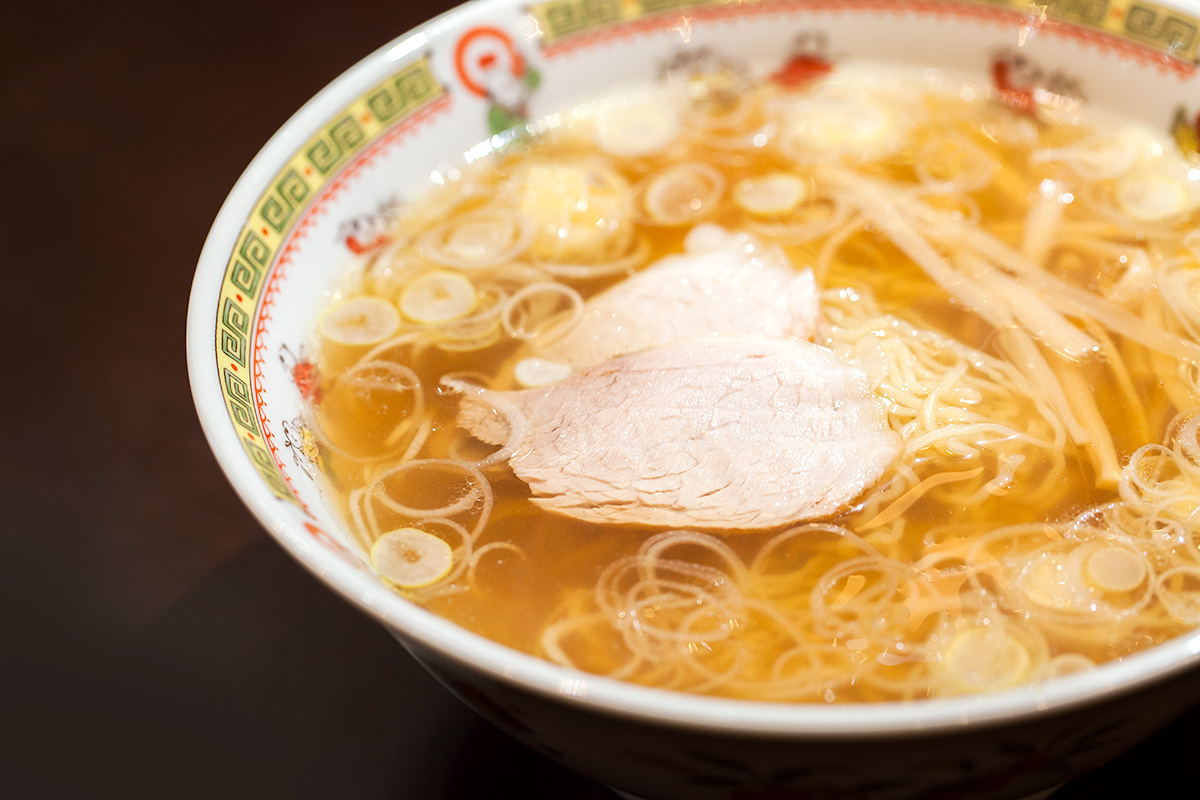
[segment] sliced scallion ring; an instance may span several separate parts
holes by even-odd
[[[449,572],[453,561],[453,551],[449,544],[439,537],[415,528],[403,528],[385,533],[373,544],[370,554],[371,564],[381,577],[401,588],[417,588],[431,584],[439,580]]]
[[[741,209],[757,216],[778,216],[789,213],[808,198],[811,192],[810,182],[793,173],[785,172],[771,172],[765,174],[744,179],[733,187],[732,198]]]
[[[1088,556],[1086,562],[1086,574],[1100,589],[1110,592],[1129,592],[1141,585],[1149,573],[1145,561],[1135,553],[1125,548],[1114,546],[1107,546],[1097,549]]]
[[[1125,176],[1116,186],[1115,199],[1118,207],[1135,219],[1144,222],[1157,222],[1176,216],[1186,209],[1189,199],[1185,186],[1178,180],[1167,175],[1151,171],[1134,171]]]
[[[399,312],[392,303],[374,296],[357,296],[349,299],[331,308],[322,315],[319,326],[320,333],[326,340],[346,345],[365,346],[379,343],[391,336],[399,326],[400,321]]]
[[[1032,663],[1031,654],[1025,646],[1002,629],[996,630],[980,627],[963,629],[951,642],[944,657],[944,665],[953,682],[963,689],[979,691],[993,691],[1017,685],[1027,678]]]
[[[459,319],[469,313],[476,306],[477,292],[471,281],[461,273],[448,270],[433,270],[418,277],[402,291],[399,302],[400,311],[407,317],[417,322],[433,324]]]
[[[709,165],[695,162],[675,165],[650,175],[639,184],[635,193],[640,199],[647,223],[669,226],[685,225],[699,220],[713,211],[725,190],[725,179],[719,171]]]

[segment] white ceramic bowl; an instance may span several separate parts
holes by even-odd
[[[242,499],[280,544],[342,596],[378,619],[447,686],[487,718],[533,748],[617,788],[646,798],[858,797],[1018,797],[1036,793],[1100,764],[1164,725],[1200,698],[1200,632],[1086,673],[995,694],[905,703],[823,706],[709,699],[638,687],[567,670],[505,648],[445,622],[383,587],[350,546],[319,490],[294,425],[307,386],[304,346],[316,314],[352,250],[369,249],[397,200],[415,193],[439,164],[453,161],[513,118],[536,117],[620,85],[651,81],[667,58],[701,49],[763,69],[783,63],[799,49],[821,46],[827,59],[895,62],[986,76],[998,54],[1018,52],[1033,75],[1069,82],[1093,104],[1108,107],[1157,127],[1193,135],[1200,104],[1200,4],[1142,3],[895,0],[557,0],[529,5],[521,0],[476,0],[443,15],[370,55],[311,100],[268,142],[237,183],[216,219],[199,261],[189,308],[187,356],[196,405],[210,444]]]

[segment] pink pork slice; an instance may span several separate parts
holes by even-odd
[[[480,439],[497,444],[520,437],[509,463],[515,474],[531,487],[536,505],[588,522],[735,530],[759,529],[832,516],[877,482],[901,451],[901,438],[887,426],[885,408],[862,371],[842,363],[827,350],[808,342],[756,337],[729,337],[675,342],[603,362],[546,387],[521,391],[477,390],[463,399],[459,422]]]
[[[763,246],[747,235],[730,233],[717,225],[699,225],[686,236],[684,253],[668,256],[587,301],[579,322],[562,337],[536,349],[537,356],[578,368],[675,340],[721,335],[748,335],[778,338],[811,339],[817,323],[819,304],[812,270],[797,270],[780,248]]]

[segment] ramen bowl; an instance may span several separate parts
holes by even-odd
[[[474,0],[398,38],[353,67],[298,111],[252,161],[222,207],[201,254],[190,301],[187,336],[190,377],[201,423],[219,462],[242,499],[278,543],[335,592],[381,622],[416,659],[474,710],[534,750],[630,795],[643,798],[926,797],[1010,798],[1037,795],[1101,764],[1161,728],[1200,698],[1200,633],[1191,633],[1089,670],[992,693],[899,702],[833,704],[756,702],[700,696],[639,686],[558,666],[469,633],[406,599],[381,581],[324,491],[320,445],[306,428],[305,407],[321,389],[310,347],[313,325],[348,266],[386,247],[397,212],[437,176],[512,142],[509,130],[623,86],[654,83],[670,65],[719,62],[761,76],[856,62],[897,64],[926,74],[969,74],[993,92],[1030,98],[1044,91],[1122,113],[1196,151],[1200,102],[1200,6],[1178,3],[1113,4],[857,0],[631,2]]]

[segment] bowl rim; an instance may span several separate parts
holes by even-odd
[[[442,35],[460,29],[472,19],[521,5],[519,0],[469,0],[404,33],[365,56],[314,95],[284,123],[251,160],[223,202],[204,242],[190,292],[186,328],[187,366],[193,399],[207,442],[238,497],[273,538],[305,568],[349,602],[387,626],[408,648],[411,642],[504,684],[600,715],[630,719],[649,724],[755,737],[772,736],[838,738],[948,732],[969,723],[973,726],[1014,723],[1133,692],[1200,666],[1200,628],[1128,657],[1103,664],[1090,670],[998,692],[919,700],[829,704],[758,701],[711,697],[646,687],[566,668],[493,642],[441,618],[382,586],[300,532],[281,512],[281,505],[263,482],[238,441],[227,414],[214,367],[214,322],[217,318],[217,296],[226,261],[264,186],[317,126],[359,94],[390,67]],[[1200,0],[1157,0],[1161,4],[1200,14]]]

